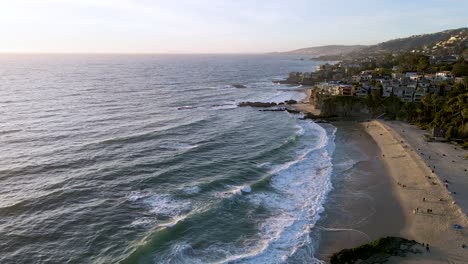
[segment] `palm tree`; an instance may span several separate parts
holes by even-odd
[[[461,110],[462,122],[462,128],[464,134],[465,132],[465,119],[468,118],[468,108],[464,108]]]
[[[437,107],[440,103],[440,99],[438,95],[437,94],[433,94],[431,95],[432,103],[432,104],[434,108],[434,115],[437,111]]]

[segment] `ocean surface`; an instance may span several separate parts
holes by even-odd
[[[285,78],[290,71],[313,71],[318,63],[293,56],[254,55],[0,55],[0,263],[309,263],[320,262],[314,256],[318,242],[311,236],[331,187],[332,163],[336,127],[329,125],[320,126],[285,112],[264,112],[248,107],[236,107],[240,101],[280,101],[305,98],[299,86],[275,85],[271,80]],[[244,84],[247,88],[234,88],[231,84]]]

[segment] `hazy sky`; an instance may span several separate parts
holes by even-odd
[[[468,26],[468,0],[391,0],[387,1],[373,0],[356,1],[316,0],[164,0],[0,0],[0,52],[55,52],[176,53],[240,53],[282,51],[313,46],[333,44],[373,44],[394,38]]]

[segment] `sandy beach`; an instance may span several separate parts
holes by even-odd
[[[306,98],[299,103],[294,105],[293,106],[294,109],[301,112],[306,113],[311,113],[315,115],[319,115],[320,114],[320,110],[315,108],[311,103],[310,105],[310,99],[312,88],[306,88],[302,90],[304,91],[302,92],[306,93]]]
[[[335,124],[338,128],[336,145],[345,144],[350,147],[342,154],[354,158],[356,150],[360,150],[367,158],[360,161],[348,171],[335,173],[334,188],[327,201],[326,209],[318,225],[321,230],[318,258],[326,260],[334,253],[342,249],[358,246],[384,236],[399,236],[429,245],[430,252],[404,257],[393,257],[390,263],[468,263],[468,238],[467,234],[468,222],[468,161],[463,159],[467,152],[448,143],[424,142],[422,135],[426,132],[407,123],[392,121],[359,122],[339,122]],[[297,110],[318,114],[316,110],[306,100],[296,106]],[[463,228],[457,229],[457,224]]]
[[[380,158],[381,151],[370,135],[366,133],[365,128],[357,122],[334,122],[333,125],[337,127],[335,142],[337,146],[333,157],[334,171],[332,177],[333,191],[328,195],[325,210],[317,224],[320,233],[317,237],[320,241],[317,258],[328,261],[331,255],[343,249],[356,247],[385,236],[399,236],[405,224],[405,218],[402,209],[393,189],[392,178],[386,170],[383,162]]]
[[[468,237],[466,233],[468,222],[466,215],[452,197],[452,194],[459,201],[465,201],[468,196],[466,189],[453,194],[452,187],[454,179],[450,178],[447,189],[445,185],[445,177],[436,170],[439,166],[444,168],[443,175],[461,175],[459,165],[453,166],[452,158],[438,158],[435,172],[427,165],[421,157],[421,142],[413,140],[422,131],[403,129],[399,130],[402,124],[394,123],[386,123],[379,121],[363,123],[366,130],[372,137],[380,149],[382,154],[380,158],[393,180],[390,187],[400,203],[406,223],[400,233],[402,237],[415,240],[421,243],[429,243],[430,252],[418,255],[411,255],[405,258],[393,258],[392,263],[468,263],[468,248],[463,248],[462,245],[468,245]],[[435,152],[441,151],[438,145],[424,147],[430,148]],[[460,225],[464,229],[456,229],[453,225]],[[436,159],[434,153],[431,159]],[[385,221],[381,228],[385,228]],[[389,216],[388,221],[393,221]],[[446,144],[446,148],[452,147]],[[443,157],[447,157],[448,153]]]

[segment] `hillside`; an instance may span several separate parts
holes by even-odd
[[[391,40],[360,50],[358,53],[367,53],[365,54],[380,52],[403,52],[412,51],[430,54],[439,55],[445,54],[445,55],[454,53],[459,54],[468,48],[468,28],[461,28],[459,29],[455,29],[429,34],[415,35],[410,37]]]
[[[434,55],[444,55],[461,54],[468,58],[468,28],[458,28],[435,33],[416,35],[405,38],[396,39],[369,46],[359,45],[348,46],[344,45],[334,45],[315,47],[300,49],[282,53],[280,54],[292,54],[305,55],[313,57],[317,60],[341,60],[347,57],[359,57],[366,56],[370,54],[402,52],[413,52]]]
[[[324,56],[342,55],[361,50],[367,46],[359,45],[327,45],[329,46],[324,46],[304,48],[286,52],[282,52],[279,54],[290,54],[305,55],[313,57]]]

